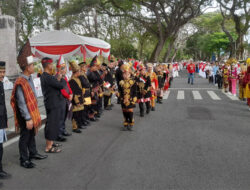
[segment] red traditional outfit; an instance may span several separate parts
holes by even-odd
[[[247,102],[250,108],[250,66],[248,66],[246,75],[244,76],[243,81],[243,85],[246,90],[246,94]]]

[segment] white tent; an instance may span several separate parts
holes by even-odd
[[[59,59],[60,55],[66,58],[76,54],[80,54],[84,56],[84,60],[88,57],[93,57],[96,55],[101,55],[105,57],[109,57],[111,45],[106,42],[102,40],[95,38],[79,36],[70,32],[62,31],[48,31],[40,33],[36,36],[29,39],[32,53],[37,57],[41,58],[44,57],[49,57],[55,59]]]
[[[96,55],[101,55],[105,57],[109,57],[110,53],[110,48],[111,48],[110,44],[102,40],[95,38],[89,37],[79,36],[83,41],[83,42],[85,49],[86,53],[86,57],[94,57]]]

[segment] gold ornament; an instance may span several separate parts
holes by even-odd
[[[249,57],[246,61],[247,65],[250,66],[250,59]]]
[[[237,64],[238,61],[234,58],[231,58],[227,60],[226,64],[228,65]]]

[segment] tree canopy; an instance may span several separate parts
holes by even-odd
[[[192,57],[196,59],[210,59],[213,54],[216,54],[218,59],[228,56],[235,56],[241,60],[243,57],[243,53],[248,50],[249,45],[244,39],[248,32],[249,28],[250,12],[249,8],[250,4],[249,0],[217,0],[220,9],[214,12],[204,13],[204,10],[210,6],[213,0],[35,0],[31,1],[27,0],[1,0],[0,6],[3,14],[13,15],[16,19],[16,30],[18,49],[22,46],[28,38],[40,31],[57,29],[58,30],[69,30],[77,34],[82,35],[100,38],[106,40],[111,44],[112,48],[111,52],[116,56],[122,58],[127,58],[132,57],[148,61],[155,62],[160,61],[165,62]]]

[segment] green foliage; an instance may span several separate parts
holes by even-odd
[[[214,12],[210,13],[204,14],[194,19],[192,22],[197,29],[197,32],[188,39],[186,45],[185,52],[191,55],[197,59],[209,59],[213,53],[216,53],[219,57],[221,52],[229,52],[230,41],[228,37],[223,31],[221,25],[223,18],[221,14],[217,12]],[[225,26],[236,41],[237,38],[237,34],[236,36],[234,21],[231,19],[226,21]]]
[[[47,6],[47,0],[34,0],[34,3],[28,3],[25,1],[20,1],[20,5],[18,4],[18,0],[3,0],[2,7],[2,9],[3,13],[15,17],[17,23],[16,27],[19,27],[18,41],[19,46],[22,46],[30,36],[35,29],[41,29],[46,27],[46,22],[48,17],[46,4]],[[20,13],[19,15],[19,11],[20,9]]]
[[[62,8],[55,13],[55,15],[61,16],[76,15],[86,11],[86,12],[91,8],[97,4],[100,3],[100,0],[69,0],[64,3]]]
[[[40,28],[44,28],[45,27],[45,23],[44,22],[48,16],[46,10],[46,5],[47,1],[45,0],[34,0],[34,4],[32,4],[28,3],[23,5],[22,10],[22,25],[21,36],[23,41],[25,42],[30,36],[34,30],[34,27]]]
[[[125,39],[114,39],[110,41],[110,43],[112,48],[111,50],[111,54],[115,56],[123,59],[130,58],[137,58],[137,50],[132,44],[129,40]]]

